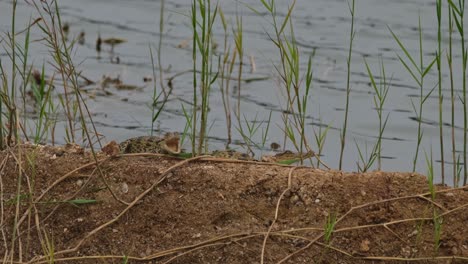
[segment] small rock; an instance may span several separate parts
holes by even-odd
[[[400,251],[401,256],[406,257],[404,258],[409,258],[411,255],[411,248],[408,246],[404,247],[402,247]]]
[[[79,179],[81,180],[77,180],[76,183],[77,186],[80,187],[83,185],[83,180]]]
[[[294,204],[298,202],[297,201],[299,200],[299,197],[296,195],[294,195],[290,198],[290,202]]]
[[[360,251],[363,252],[368,252],[370,249],[369,244],[370,246],[370,241],[368,239],[364,239],[366,240],[361,241],[360,246]]]
[[[451,248],[452,255],[458,255],[458,248],[454,246]]]
[[[152,251],[150,247],[147,247],[145,252],[146,256],[149,256],[150,255]]]
[[[129,189],[129,188],[128,184],[124,183],[122,183],[121,186],[120,191],[121,189],[121,192],[125,194],[128,193]]]
[[[315,199],[315,203],[320,203],[321,200],[319,199]]]
[[[418,230],[415,230],[407,236],[410,238],[418,234]]]
[[[55,154],[49,158],[52,160],[53,160],[57,159],[57,155]]]

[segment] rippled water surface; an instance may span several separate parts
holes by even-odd
[[[149,46],[155,51],[160,37],[159,28],[160,1],[138,0],[127,1],[119,0],[60,0],[62,20],[70,24],[70,38],[78,36],[81,31],[85,32],[85,44],[78,45],[73,58],[83,76],[98,83],[85,87],[88,105],[99,132],[105,135],[105,141],[120,140],[135,136],[148,134],[151,127],[151,111],[149,107],[153,84],[143,82],[143,78],[153,74]],[[390,1],[363,0],[356,3],[356,36],[352,54],[352,62],[349,127],[343,168],[355,171],[358,157],[357,143],[365,153],[365,148],[371,149],[378,133],[378,120],[373,101],[373,93],[364,63],[364,57],[372,67],[374,74],[379,75],[379,58],[383,59],[387,74],[392,83],[385,107],[385,115],[390,114],[383,142],[383,169],[394,171],[411,171],[416,142],[417,124],[410,100],[418,101],[419,89],[396,56],[403,54],[389,32],[389,27],[399,36],[414,56],[418,55],[418,15],[422,21],[425,60],[429,62],[437,47],[437,24],[434,0]],[[316,55],[313,62],[314,76],[313,86],[309,99],[307,129],[309,141],[314,142],[313,131],[330,126],[322,159],[334,168],[338,166],[340,143],[340,133],[343,121],[346,94],[347,60],[351,19],[347,2],[339,0],[298,0],[293,14],[295,32],[302,56],[303,69],[307,67],[307,57],[316,48]],[[286,102],[275,67],[279,61],[279,53],[267,36],[273,32],[269,22],[270,18],[257,0],[242,2],[222,0],[218,3],[228,19],[232,33],[236,14],[241,15],[244,29],[245,64],[244,78],[266,78],[262,80],[242,83],[241,94],[241,107],[247,121],[267,121],[270,111],[273,115],[265,149],[257,149],[258,154],[269,152],[270,143],[283,141],[282,118]],[[166,78],[191,69],[192,61],[191,53],[190,0],[166,1],[165,20],[161,58]],[[156,127],[162,131],[183,131],[185,124],[182,107],[193,98],[192,73],[176,76],[173,81],[173,94],[157,121]],[[436,161],[436,177],[440,177],[440,157],[438,123],[438,100],[436,91],[428,99],[424,109],[424,136],[417,171],[427,173],[424,152],[432,152]],[[216,82],[210,100],[210,149],[222,148],[227,136],[224,110],[218,86]],[[448,72],[444,72],[443,79],[445,134],[446,170],[451,179],[450,115]],[[99,33],[104,38],[113,37],[127,39],[126,43],[116,46],[112,55],[107,46],[98,58],[94,45]],[[38,69],[49,59],[45,45],[38,42],[32,42],[30,60]],[[35,10],[20,0],[17,12],[17,29],[23,29],[29,20],[38,16]],[[0,0],[0,28],[4,33],[11,28],[11,1]],[[104,91],[98,87],[103,75],[120,78],[125,84],[137,86],[139,89],[120,89],[110,86]],[[462,150],[463,141],[462,104],[458,101],[455,108],[457,125],[456,136],[458,151]],[[457,93],[461,91],[459,44],[456,37],[455,78]],[[427,92],[436,85],[437,72],[433,69],[425,82]],[[215,27],[215,37],[221,51],[224,33],[219,22]],[[283,18],[290,1],[278,1],[278,14]],[[61,122],[57,126],[57,139],[63,142],[63,126]],[[43,36],[37,28],[33,28],[32,39],[37,40]],[[263,12],[261,17],[246,7],[246,3]],[[444,21],[443,42],[448,41],[447,23]],[[3,63],[8,66],[8,58],[3,49],[0,54]],[[256,71],[251,73],[250,56],[255,59]],[[235,143],[244,141],[234,133]],[[231,94],[232,105],[237,99],[237,94]],[[261,132],[253,138],[259,143]],[[52,68],[46,64],[47,73],[51,74]],[[120,64],[113,63],[117,56]],[[448,12],[444,8],[444,20]]]

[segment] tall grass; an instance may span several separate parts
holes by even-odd
[[[347,70],[346,95],[345,112],[344,121],[341,134],[341,145],[339,163],[339,169],[342,170],[342,165],[344,152],[346,141],[346,136],[348,120],[349,107],[349,103],[351,88],[350,83],[351,71],[352,53],[353,43],[355,36],[354,24],[355,12],[355,0],[353,0],[350,6],[348,1],[349,10],[351,15],[351,24],[348,54],[347,61]]]
[[[421,19],[419,16],[418,25],[419,47],[419,65],[402,42],[393,31],[389,28],[390,31],[393,37],[405,55],[406,60],[399,55],[398,54],[398,58],[404,67],[413,79],[417,84],[419,88],[419,101],[417,107],[411,98],[411,104],[416,117],[418,123],[417,132],[416,148],[415,153],[413,160],[413,167],[412,171],[415,172],[417,163],[419,151],[421,143],[423,136],[422,121],[423,115],[423,106],[426,101],[436,87],[435,87],[425,94],[424,87],[424,80],[426,76],[436,61],[436,58],[426,65],[424,64],[424,60],[422,30]]]
[[[232,139],[232,126],[231,111],[230,96],[229,91],[231,78],[234,67],[237,52],[233,51],[231,56],[231,48],[228,41],[229,36],[228,31],[228,23],[224,14],[220,7],[219,13],[223,28],[224,33],[223,50],[223,54],[219,56],[219,60],[218,64],[219,68],[219,78],[218,80],[223,104],[223,108],[225,113],[227,133],[227,137],[226,148],[228,148],[231,143]]]
[[[9,49],[7,52],[12,64],[10,82],[10,87],[8,87],[8,80],[6,74],[3,69],[3,67],[1,68],[3,81],[4,84],[2,92],[2,106],[0,110],[2,110],[2,116],[5,110],[5,116],[7,119],[5,126],[3,128],[4,123],[2,121],[2,140],[3,142],[4,128],[6,129],[6,141],[4,145],[2,141],[2,147],[5,145],[9,146],[15,143],[19,138],[19,134],[18,127],[16,116],[17,107],[16,102],[16,95],[17,63],[17,56],[16,25],[16,15],[17,1],[15,0],[12,3],[12,20],[11,33],[7,35],[7,44]],[[23,61],[28,61],[25,57]],[[5,109],[2,107],[5,106]]]
[[[373,90],[375,94],[373,98],[374,102],[374,106],[376,110],[379,122],[379,132],[377,137],[377,141],[374,149],[377,160],[378,166],[378,170],[381,170],[382,164],[381,160],[382,156],[382,142],[383,134],[389,118],[389,113],[383,121],[383,111],[385,102],[387,98],[388,93],[390,86],[390,82],[387,82],[387,79],[383,59],[381,59],[381,63],[380,70],[381,80],[378,85],[377,85],[373,74],[366,60],[364,59],[366,67]]]
[[[241,100],[242,80],[243,60],[244,56],[243,37],[243,23],[242,18],[237,12],[236,15],[236,27],[233,31],[236,50],[239,59],[239,63],[237,83],[237,105],[236,114],[238,122],[238,125],[241,132],[243,131],[242,127],[241,118]]]
[[[76,142],[78,133],[83,133],[83,141],[87,141],[97,162],[96,154],[94,150],[92,132],[99,143],[99,137],[93,123],[88,109],[79,89],[78,80],[79,74],[72,59],[73,50],[73,42],[67,44],[62,27],[62,23],[57,1],[48,2],[44,1],[31,3],[37,12],[38,19],[32,22],[30,21],[25,30],[16,33],[16,15],[17,1],[12,2],[12,30],[6,34],[7,38],[4,48],[10,60],[12,66],[10,75],[8,75],[0,61],[0,77],[1,81],[0,98],[0,129],[1,147],[4,148],[20,142],[22,138],[27,140],[32,139],[36,143],[42,143],[47,140],[49,132],[54,143],[54,130],[57,119],[58,108],[52,97],[61,99],[62,110],[65,114],[67,142]],[[25,189],[22,185],[27,184],[30,205],[27,213],[31,214],[32,202],[34,179],[24,173],[23,163],[23,151],[21,146],[13,150],[16,158],[18,172],[17,176],[16,203],[12,227],[10,249],[5,251],[4,260],[12,261],[18,256],[22,259],[22,241],[19,235],[21,226],[19,219],[22,193]],[[34,70],[28,61],[30,45],[30,29],[33,25],[39,27],[43,36],[38,42],[33,42],[47,47],[53,61],[47,62],[52,66],[54,71],[51,76],[47,81],[44,65],[41,72]],[[35,118],[33,122],[27,123],[27,111],[34,110]],[[47,246],[45,250],[53,255],[53,247]],[[31,92],[32,103],[28,100],[28,87]],[[89,132],[87,128],[89,122],[95,131]],[[19,38],[23,33],[25,37],[22,46]],[[53,82],[58,75],[61,79],[61,83]],[[63,98],[58,90],[59,84],[63,91]],[[47,245],[52,245],[47,241],[43,242]],[[19,99],[23,104],[18,104]]]
[[[285,114],[283,118],[283,123],[285,135],[294,146],[301,156],[305,150],[312,151],[307,141],[306,124],[305,122],[308,109],[309,96],[312,86],[313,75],[312,62],[315,55],[315,50],[308,54],[307,67],[304,71],[300,68],[301,56],[305,56],[299,51],[295,35],[292,14],[296,1],[293,1],[281,22],[278,17],[275,1],[269,2],[262,0],[263,6],[269,14],[274,32],[272,35],[268,34],[272,42],[278,50],[280,57],[280,66],[274,66],[281,79],[283,88],[286,95],[286,105]],[[251,8],[255,13],[260,14],[259,11]]]
[[[461,100],[463,105],[463,154],[464,176],[463,185],[466,185],[468,177],[467,150],[468,117],[466,97],[466,82],[467,66],[468,52],[465,47],[464,22],[465,0],[459,0],[457,5],[451,0],[447,0],[450,5],[452,13],[452,17],[454,21],[459,34],[460,38],[462,65],[461,73],[462,75],[462,96]]]
[[[451,5],[448,5],[448,25],[449,31],[448,46],[448,50],[446,54],[449,71],[450,85],[451,112],[451,139],[452,147],[453,179],[453,185],[456,186],[458,185],[459,179],[457,179],[458,174],[457,173],[456,150],[455,127],[455,99],[453,69],[453,43],[452,45],[453,37],[453,22],[452,15],[453,11],[452,10]]]
[[[441,172],[442,184],[446,183],[445,182],[445,160],[444,150],[443,127],[443,105],[442,82],[442,70],[441,66],[442,54],[442,47],[441,49],[442,41],[442,29],[441,25],[442,17],[442,0],[436,0],[437,27],[438,28],[437,33],[437,43],[436,62],[438,74],[438,94],[439,102],[438,100],[439,112],[439,138],[440,144],[441,166]]]
[[[191,116],[192,124],[192,151],[193,155],[201,154],[205,148],[206,142],[209,105],[209,98],[212,84],[216,81],[218,74],[213,71],[213,26],[217,16],[218,6],[216,5],[213,11],[210,0],[192,0],[191,15],[193,38],[192,56],[193,60],[193,107]],[[198,114],[198,97],[201,97],[200,116],[200,121],[198,135],[198,146],[196,146],[196,142]],[[199,81],[197,77],[197,67],[201,67]],[[200,55],[200,63],[197,55]],[[197,89],[200,89],[200,93],[198,93]]]
[[[46,82],[45,77],[45,68],[43,65],[41,74],[39,79],[39,82],[33,81],[30,82],[31,90],[34,97],[35,109],[37,117],[36,121],[34,122],[33,133],[33,142],[37,144],[40,143],[44,143],[47,139],[49,130],[53,131],[56,124],[57,116],[57,109],[58,107],[53,101],[52,95],[53,91],[53,83],[52,85],[53,75],[50,81]],[[26,98],[26,94],[22,94],[22,98]],[[24,105],[24,111],[26,111],[26,105]],[[26,122],[24,122],[24,126],[26,129]],[[25,136],[27,140],[28,139],[26,134]]]
[[[168,100],[170,95],[172,91],[172,85],[169,91],[167,91],[164,82],[164,78],[162,62],[162,42],[164,34],[164,22],[165,0],[162,0],[160,8],[159,33],[159,39],[157,49],[157,59],[159,71],[159,82],[161,91],[158,95],[157,88],[157,77],[153,53],[151,46],[150,44],[149,48],[152,68],[153,82],[153,91],[151,105],[150,104],[151,112],[151,128],[150,135],[153,136],[154,130],[154,124],[158,118]],[[163,96],[162,100],[160,101],[161,96]]]

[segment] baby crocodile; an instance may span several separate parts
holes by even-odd
[[[309,158],[315,156],[314,152],[310,151],[306,153],[302,153],[302,155],[299,153],[287,150],[286,151],[272,155],[263,155],[259,161],[264,162],[276,163],[285,164],[292,164]],[[240,152],[233,150],[215,150],[210,155],[214,157],[228,159],[236,159],[240,160],[257,161],[253,157],[246,153]]]
[[[210,153],[211,156],[218,158],[230,159],[247,160],[253,161],[254,159],[253,157],[246,153],[240,152],[234,150],[228,149],[230,150],[216,150]]]
[[[156,153],[163,154],[182,155],[180,144],[180,138],[178,132],[172,133],[173,132],[164,134],[164,137],[150,136],[142,136],[128,139],[119,144],[119,149],[121,154],[136,153]],[[302,154],[290,151],[289,150],[273,155],[265,155],[261,157],[260,161],[265,162],[288,164],[299,162],[301,159],[304,160],[314,156],[314,152],[310,151]],[[217,150],[210,153],[209,155],[219,158],[255,161],[253,157],[246,153],[240,152],[233,150]]]
[[[312,150],[306,153],[300,153],[287,150],[286,151],[279,153],[276,154],[271,156],[267,155],[262,156],[261,161],[266,162],[278,163],[283,164],[292,164],[312,157],[316,155],[315,154]]]
[[[128,139],[119,144],[120,152],[124,154],[129,153],[150,153],[171,154],[176,155],[181,153],[180,144],[180,139],[178,133],[165,133],[164,137],[150,136],[142,136]]]

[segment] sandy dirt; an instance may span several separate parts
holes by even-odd
[[[144,154],[133,154],[112,157],[98,152],[99,169],[90,153],[74,146],[57,148],[40,146],[24,145],[0,153],[1,175],[1,220],[0,255],[4,262],[12,259],[17,263],[47,263],[53,256],[55,263],[124,263],[124,256],[128,256],[128,263],[405,263],[410,259],[414,263],[468,263],[468,187],[455,189],[437,186],[435,200],[431,200],[425,176],[411,173],[372,172],[363,174],[260,163],[207,159],[187,160]],[[435,222],[441,222],[441,232],[435,232]],[[20,195],[18,200],[18,177],[21,171]],[[440,234],[439,247],[435,248],[436,234]],[[15,218],[19,224],[13,238]],[[329,224],[328,233],[325,229],[327,220]]]

